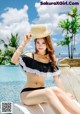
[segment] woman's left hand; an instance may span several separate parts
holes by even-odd
[[[72,100],[75,99],[76,101],[76,97],[70,93],[66,93],[68,97],[72,99]]]

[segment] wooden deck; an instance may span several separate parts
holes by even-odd
[[[64,85],[65,89],[69,92],[70,92],[75,95],[79,103],[80,103],[80,67],[70,67],[72,68],[68,67],[60,67],[61,71],[61,79]]]

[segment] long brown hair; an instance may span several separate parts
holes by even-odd
[[[50,36],[48,36],[44,38],[46,43],[46,48],[47,46],[46,50],[46,54],[49,54],[50,60],[52,61],[52,65],[54,69],[56,62],[55,64],[54,52],[55,52],[51,41]],[[36,45],[35,47],[35,53],[37,53]],[[35,45],[37,44],[36,43],[37,39],[33,40],[35,41]]]

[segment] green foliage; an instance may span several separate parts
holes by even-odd
[[[63,28],[63,31],[71,29],[70,28],[70,24],[69,19],[64,20],[59,22],[59,27]]]
[[[64,45],[69,45],[70,41],[69,36],[66,35],[64,39],[64,40],[61,41],[57,43],[58,47],[59,45],[66,46]]]
[[[6,42],[4,40],[0,39],[0,45],[2,43],[3,44],[5,49],[4,48],[4,52],[2,52],[1,48],[0,50],[0,65],[9,65],[14,63],[11,63],[11,60],[12,56],[17,48],[19,43],[19,39],[20,39],[18,36],[18,34],[15,35],[11,34],[11,38],[8,38],[8,44],[6,44]]]
[[[18,33],[14,36],[15,35],[11,34],[11,39],[9,41],[9,46],[17,48],[18,46],[19,39],[18,34]]]
[[[0,56],[2,54],[2,50],[0,48]]]
[[[69,58],[73,58],[73,55],[75,47],[75,37],[78,32],[80,32],[80,25],[79,20],[80,22],[80,16],[79,18],[80,14],[78,14],[78,10],[77,7],[71,7],[70,10],[71,8],[71,13],[66,14],[70,17],[70,19],[68,18],[64,20],[62,20],[60,21],[58,26],[62,28],[62,32],[66,32],[66,35],[64,36],[64,40],[59,42],[59,43],[56,44],[58,45],[62,45],[63,46],[67,45],[68,46],[68,50]]]

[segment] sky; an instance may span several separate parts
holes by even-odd
[[[71,1],[76,2],[78,2],[79,4],[79,5],[41,5],[40,3],[41,1],[43,2],[47,1],[48,2],[64,1],[65,2],[66,0],[4,0],[0,0],[0,38],[1,38],[7,42],[7,37],[9,37],[9,39],[12,32],[15,36],[15,34],[18,33],[20,38],[20,42],[22,41],[27,33],[30,32],[31,26],[35,24],[44,24],[47,28],[51,30],[51,40],[53,44],[54,50],[55,48],[55,52],[58,56],[59,53],[67,53],[67,46],[57,46],[57,42],[61,41],[64,37],[64,34],[62,33],[62,29],[58,27],[58,24],[60,20],[65,20],[67,17],[66,13],[70,12],[70,7],[73,6],[77,6],[80,14],[80,11],[80,1],[78,0],[73,0]],[[75,45],[76,49],[75,53],[80,53],[80,33],[76,35],[76,40]],[[31,41],[26,45],[25,50],[30,52],[34,51],[34,41],[32,38]],[[3,45],[0,44],[0,48],[3,48]],[[66,1],[68,2],[72,0],[69,0],[68,0]]]

